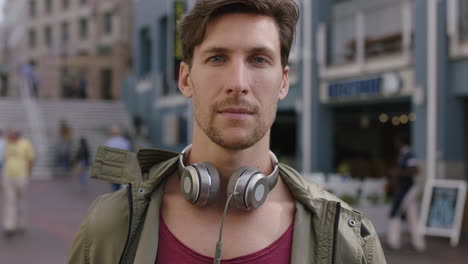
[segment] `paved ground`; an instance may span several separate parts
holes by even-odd
[[[421,253],[416,252],[411,246],[408,227],[404,222],[402,228],[404,233],[403,238],[402,249],[398,251],[391,251],[384,247],[387,263],[392,264],[404,264],[408,263],[415,264],[468,264],[468,233],[463,234],[460,240],[460,244],[455,248],[450,247],[450,238],[432,237],[426,237],[427,249],[425,252]],[[381,241],[384,244],[388,221],[388,213],[390,209],[388,205],[377,208],[359,208],[373,223],[375,228],[380,235]]]
[[[91,180],[88,192],[80,192],[78,181],[70,178],[65,180],[58,180],[34,182],[29,186],[28,200],[29,204],[29,227],[24,235],[12,238],[8,240],[2,236],[0,238],[0,263],[23,264],[37,263],[40,264],[55,264],[66,263],[67,258],[73,236],[79,225],[90,204],[97,196],[111,189],[107,183]],[[0,216],[3,212],[2,205],[0,202]]]
[[[401,250],[395,251],[385,250],[386,259],[388,264],[468,264],[468,235],[463,235],[460,241],[461,242],[458,247],[454,248],[451,247],[448,238],[431,237],[426,237],[427,249],[424,253],[419,253],[412,249],[409,242],[409,236],[406,237],[406,241]]]
[[[0,263],[19,264],[28,264],[32,263],[45,264],[58,264],[65,263],[73,237],[88,207],[97,196],[108,191],[110,187],[107,183],[91,180],[89,189],[87,193],[80,192],[77,180],[73,179],[57,180],[34,182],[30,185],[30,190],[28,194],[29,206],[29,229],[24,236],[14,238],[10,240],[0,237]],[[425,253],[418,253],[411,249],[409,243],[405,243],[403,249],[399,251],[386,251],[387,263],[395,264],[468,264],[468,234],[461,237],[461,244],[456,248],[450,247],[448,238],[427,237],[428,249]],[[379,212],[369,212],[378,230],[386,225],[380,221],[384,221]],[[0,217],[3,210],[1,201],[0,203]]]

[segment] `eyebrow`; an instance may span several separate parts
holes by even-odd
[[[217,53],[227,53],[231,50],[228,48],[216,46],[212,46],[214,47],[209,47],[201,51],[201,54],[205,54],[204,55],[208,54]],[[273,57],[274,53],[275,52],[271,49],[265,46],[259,46],[249,49],[249,52],[252,53],[264,53],[269,56],[272,57]]]

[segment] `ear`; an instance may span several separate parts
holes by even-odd
[[[192,98],[192,89],[190,77],[190,66],[185,62],[181,62],[180,65],[179,78],[178,83],[179,89],[184,96],[188,98]]]
[[[283,76],[280,89],[279,92],[278,98],[279,100],[283,100],[287,95],[289,91],[289,66],[286,66],[283,70]]]

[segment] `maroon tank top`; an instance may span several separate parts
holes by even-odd
[[[177,239],[170,231],[164,221],[160,217],[159,234],[159,240],[157,264],[213,264],[213,258],[202,255],[192,250]],[[274,242],[262,250],[243,256],[230,259],[222,260],[221,263],[240,264],[246,263],[253,264],[289,264],[291,257],[291,248],[293,233],[293,224],[291,224],[284,234]],[[213,253],[215,250],[215,245],[213,245]]]

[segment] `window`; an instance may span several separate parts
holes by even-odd
[[[113,29],[112,26],[113,18],[113,14],[110,12],[106,12],[104,15],[104,33],[107,34],[111,34]]]
[[[46,14],[50,14],[52,11],[52,0],[46,0],[45,3],[45,10]]]
[[[152,70],[152,42],[149,28],[147,27],[140,30],[140,48],[141,54],[140,58],[141,62],[141,75],[143,76],[149,74]]]
[[[84,40],[88,38],[88,22],[86,18],[81,18],[79,21],[79,35],[80,39]]]
[[[61,39],[63,44],[64,42],[64,44],[68,42],[69,38],[69,26],[68,22],[63,22],[61,25]]]
[[[30,29],[29,32],[28,37],[29,43],[29,47],[32,49],[36,47],[36,31],[34,29]]]
[[[49,25],[44,28],[44,38],[46,47],[51,48],[52,46],[53,41],[52,40],[52,29],[50,25]]]
[[[30,0],[29,3],[29,12],[30,18],[34,18],[36,15],[36,1],[34,0]]]
[[[70,4],[70,1],[68,0],[62,0],[62,7],[64,10],[69,8]]]

